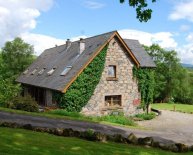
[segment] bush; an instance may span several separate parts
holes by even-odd
[[[136,125],[134,121],[130,118],[125,116],[117,115],[105,115],[107,116],[103,116],[99,117],[100,122],[101,121],[105,121],[108,122],[115,123],[123,125],[135,126]]]
[[[148,113],[138,114],[134,116],[143,120],[150,120],[156,117],[156,114],[152,112],[148,114],[146,114]]]
[[[7,79],[3,80],[1,76],[0,78],[0,107],[8,107],[9,105],[9,104],[13,98],[19,94],[21,89],[20,86],[21,85],[15,84],[14,85],[11,79]]]
[[[28,96],[23,97],[21,96],[15,97],[12,102],[12,105],[10,107],[13,109],[22,110],[30,112],[38,112],[38,105],[34,98],[32,98],[32,97],[28,95]]]

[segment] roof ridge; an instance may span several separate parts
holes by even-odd
[[[84,39],[88,39],[101,36],[104,35],[112,33],[117,32],[117,30],[113,30],[115,31],[112,31],[104,33],[97,35],[86,38]]]
[[[139,43],[139,40],[135,39],[129,39],[126,38],[122,40],[129,40],[138,41]]]
[[[108,32],[97,35],[85,38],[82,39],[90,39],[96,37],[97,37],[108,34],[112,33],[117,32],[117,30],[113,30],[113,31]],[[64,44],[55,46],[56,47],[52,47],[44,50],[44,51],[56,48],[63,46],[67,45],[66,44],[65,42]],[[80,41],[78,40],[74,41],[70,42],[73,43]],[[67,39],[66,38],[66,40],[67,40]]]

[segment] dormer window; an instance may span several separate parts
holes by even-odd
[[[31,73],[31,75],[34,75],[36,72],[38,68],[35,68]]]
[[[47,76],[48,74],[49,76],[53,74],[56,69],[57,68],[52,68],[51,70],[47,72]]]
[[[23,74],[26,75],[29,71],[29,69],[28,69],[24,71]]]
[[[38,75],[44,74],[42,73],[44,72],[46,68],[41,69],[38,73]]]
[[[63,76],[64,76],[71,70],[72,66],[69,66],[65,67],[65,68],[60,75]]]

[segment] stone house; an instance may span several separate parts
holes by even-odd
[[[87,104],[82,109],[82,113],[89,115],[100,115],[107,114],[113,111],[121,111],[128,115],[136,113],[137,108],[140,104],[140,92],[138,88],[137,80],[133,76],[132,70],[134,66],[144,68],[154,68],[155,64],[151,58],[142,47],[137,40],[123,39],[120,36],[117,31],[107,33],[73,42],[67,39],[66,44],[48,49],[43,52],[17,79],[17,82],[21,83],[24,88],[24,95],[28,94],[32,95],[41,106],[57,106],[57,103],[53,102],[52,95],[54,91],[65,93],[71,85],[82,72],[101,51],[104,47],[108,45],[105,61],[105,66],[98,84],[95,89],[93,94]]]

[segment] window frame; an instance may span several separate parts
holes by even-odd
[[[38,75],[42,75],[46,69],[45,67],[41,69],[38,73]]]
[[[109,66],[108,64],[107,71],[107,76],[106,80],[109,81],[117,81],[118,80],[117,75],[117,65],[111,64]],[[112,77],[109,73],[109,68],[112,67],[113,67],[114,74]]]
[[[31,73],[31,75],[34,75],[38,70],[38,68],[35,68]]]
[[[108,107],[121,107],[122,105],[122,95],[106,95],[105,98],[105,106]],[[116,104],[117,101],[118,104]]]
[[[61,72],[60,76],[65,76],[72,68],[72,66],[66,66],[62,72]]]
[[[56,68],[57,67],[54,67],[46,73],[48,74],[46,75],[50,76],[55,72]]]

